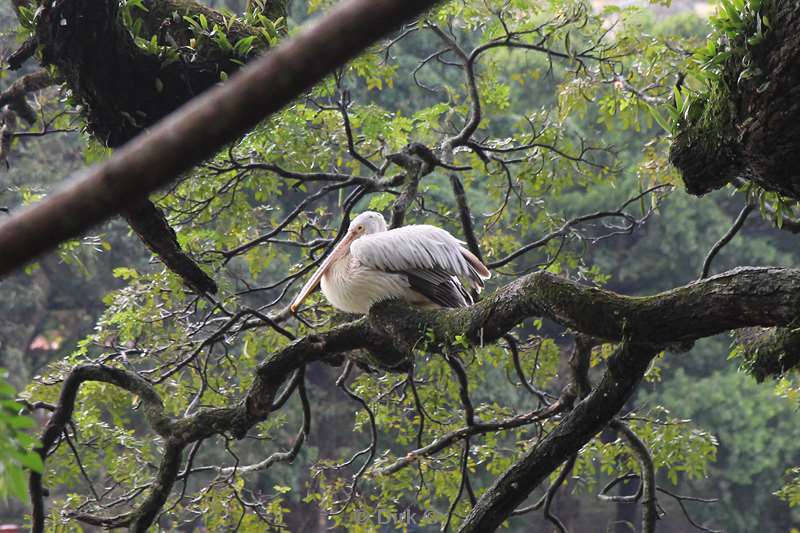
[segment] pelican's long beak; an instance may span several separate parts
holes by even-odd
[[[357,235],[354,231],[348,231],[344,238],[334,248],[316,271],[306,283],[290,305],[290,310],[292,314],[296,314],[297,310],[300,305],[313,291],[319,283],[322,277],[332,264],[346,254],[349,250],[350,245]]]

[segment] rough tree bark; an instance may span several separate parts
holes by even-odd
[[[763,0],[760,12],[771,22],[761,43],[753,44],[747,42],[756,32],[755,22],[730,43],[733,53],[724,63],[720,78],[714,81],[711,89],[686,122],[679,129],[673,141],[670,159],[681,172],[688,192],[699,195],[718,189],[736,178],[751,180],[764,188],[800,200],[800,152],[797,148],[797,140],[800,135],[800,4],[792,0]]]
[[[257,40],[249,57],[238,57],[231,51],[224,50],[205,39],[197,39],[194,47],[178,55],[178,60],[169,61],[139,47],[122,19],[118,2],[110,0],[60,0],[55,2],[43,2],[36,24],[36,37],[41,50],[43,64],[55,66],[75,96],[85,107],[85,115],[91,132],[102,142],[112,147],[120,146],[192,98],[218,82],[222,72],[231,73],[238,69],[243,61],[266,47],[265,42]],[[184,18],[202,15],[208,19],[209,27],[218,24],[224,28],[225,24],[219,13],[190,0],[147,0],[143,2],[148,11],[134,10],[135,16],[142,21],[142,36],[157,35],[159,43],[177,48],[187,47],[194,36]],[[235,22],[227,32],[228,38],[232,43],[259,32]]]

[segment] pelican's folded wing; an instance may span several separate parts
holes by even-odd
[[[483,281],[491,276],[489,270],[468,250],[462,246],[462,242],[443,229],[427,225],[412,225],[384,232],[364,236],[354,241],[351,247],[351,253],[364,265],[384,271],[411,273],[418,271],[440,272],[469,279],[471,286],[479,291],[484,285]]]
[[[433,302],[441,306],[451,308],[466,307],[474,303],[470,294],[462,285],[458,278],[443,271],[438,270],[415,270],[405,272],[411,288],[426,297]]]

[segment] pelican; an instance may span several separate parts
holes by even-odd
[[[353,219],[346,234],[304,286],[290,305],[291,312],[296,313],[298,307],[320,283],[325,298],[336,308],[349,313],[366,314],[373,303],[388,299],[400,299],[415,305],[425,307],[466,307],[474,302],[460,279],[466,279],[470,287],[479,292],[491,274],[487,267],[457,239],[445,230],[431,225],[410,225],[388,231],[383,215],[367,210]]]

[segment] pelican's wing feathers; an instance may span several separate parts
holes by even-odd
[[[355,240],[351,246],[351,254],[364,265],[380,270],[392,272],[402,272],[419,276],[419,272],[425,272],[431,275],[447,275],[440,282],[450,282],[449,278],[453,276],[467,278],[474,289],[479,290],[485,285],[483,281],[492,275],[477,257],[464,247],[462,242],[443,229],[428,225],[411,225],[387,231],[363,236]]]
[[[468,306],[475,302],[472,297],[462,285],[458,278],[438,269],[433,270],[417,270],[405,272],[411,288],[425,296],[433,302],[444,307],[455,308]]]

